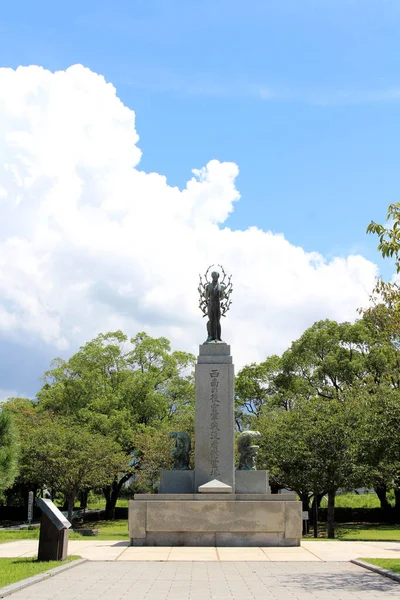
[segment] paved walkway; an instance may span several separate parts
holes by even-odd
[[[229,600],[359,600],[400,599],[400,584],[347,562],[269,562],[220,562],[207,560],[202,562],[126,562],[88,562],[13,594],[9,600]]]
[[[283,547],[248,547],[244,548],[220,547],[129,547],[128,541],[104,541],[89,537],[87,541],[75,540],[70,540],[68,546],[69,554],[78,555],[93,561],[205,561],[209,562],[232,561],[293,562],[338,562],[349,561],[355,558],[400,558],[400,542],[358,542],[336,541],[327,542],[321,541],[303,541],[300,547],[287,548]],[[0,557],[27,557],[36,555],[38,544],[37,540],[23,540],[0,544]]]

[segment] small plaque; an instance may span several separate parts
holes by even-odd
[[[71,524],[62,513],[55,505],[52,501],[48,499],[38,498],[36,504],[55,526],[59,530],[71,528]]]

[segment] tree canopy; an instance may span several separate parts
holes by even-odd
[[[18,460],[19,444],[16,427],[15,428],[11,414],[0,408],[0,493],[1,493],[12,485],[17,474],[18,470]]]
[[[367,233],[372,233],[378,235],[379,240],[378,249],[384,258],[388,257],[395,258],[395,261],[397,272],[400,272],[400,263],[399,259],[400,249],[400,202],[389,205],[386,220],[388,224],[386,227],[373,221],[367,226]]]

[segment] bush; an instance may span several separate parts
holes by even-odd
[[[380,508],[349,508],[337,507],[335,510],[335,521],[338,523],[381,523],[400,524],[400,512],[394,508],[385,511]],[[319,521],[327,521],[327,508],[320,508],[318,512]]]

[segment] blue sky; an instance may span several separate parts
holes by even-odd
[[[271,1],[205,0],[199,3],[183,0],[103,1],[67,2],[60,7],[52,1],[3,3],[0,30],[0,57],[2,66],[38,64],[55,71],[79,62],[104,76],[116,86],[119,97],[137,113],[137,124],[143,152],[142,169],[164,173],[172,185],[183,185],[194,165],[203,165],[210,157],[237,162],[240,170],[238,185],[243,199],[228,223],[234,227],[252,225],[283,232],[292,242],[328,255],[357,250],[376,260],[375,241],[365,237],[365,227],[371,218],[381,220],[389,203],[399,199],[400,93],[400,2],[380,0],[287,0]]]
[[[165,175],[169,185],[183,187],[195,168],[200,168],[212,159],[237,163],[240,172],[235,184],[242,198],[224,224],[235,230],[256,226],[263,230],[283,234],[290,243],[329,258],[358,253],[378,264],[387,278],[392,274],[392,264],[379,259],[376,239],[364,233],[369,220],[383,221],[388,204],[399,200],[400,100],[400,3],[393,0],[229,0],[204,0],[198,3],[187,0],[140,0],[55,3],[41,0],[37,2],[1,2],[0,35],[0,68],[36,64],[52,71],[63,70],[79,62],[115,85],[119,99],[136,113],[136,128],[140,137],[139,146],[143,153],[140,169]],[[13,387],[9,381],[1,387]]]

